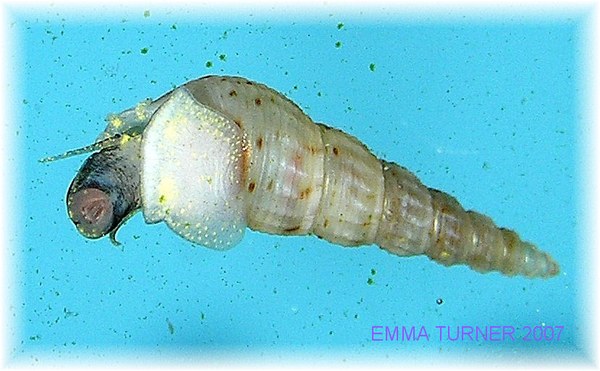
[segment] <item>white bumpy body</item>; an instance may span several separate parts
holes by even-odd
[[[444,265],[465,264],[480,272],[499,271],[507,275],[521,275],[531,277],[549,277],[558,274],[558,266],[549,255],[522,240],[512,231],[497,227],[490,218],[473,211],[465,211],[451,195],[424,186],[412,173],[400,166],[378,159],[356,138],[323,124],[315,124],[298,106],[282,95],[266,86],[236,77],[210,76],[186,83],[184,87],[198,103],[222,115],[240,128],[244,135],[238,184],[242,194],[237,198],[247,225],[257,231],[283,235],[300,235],[313,234],[336,244],[351,246],[375,244],[394,254],[402,256],[423,254]],[[150,115],[169,98],[169,93],[141,108]],[[117,130],[109,124],[104,137],[112,136]],[[129,110],[119,115],[125,117],[136,110]]]

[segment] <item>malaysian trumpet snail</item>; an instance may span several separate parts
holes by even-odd
[[[412,173],[397,164],[378,159],[357,139],[337,129],[312,121],[298,106],[282,95],[266,86],[238,77],[207,76],[187,83],[153,101],[147,100],[119,114],[109,116],[107,127],[93,145],[41,160],[45,162],[86,152],[95,152],[86,160],[71,184],[66,199],[69,216],[81,234],[88,238],[97,238],[110,234],[113,242],[119,226],[140,209],[147,223],[165,222],[179,236],[196,244],[222,250],[233,246],[241,240],[246,227],[262,232],[284,235],[313,235],[343,246],[376,245],[395,255],[406,256],[423,254],[444,265],[464,264],[480,272],[498,271],[504,274],[546,278],[557,275],[560,267],[549,255],[523,240],[512,230],[497,227],[490,218],[474,211],[465,211],[453,196],[423,185]]]

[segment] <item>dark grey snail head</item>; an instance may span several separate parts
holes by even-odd
[[[115,233],[122,224],[141,207],[140,188],[140,155],[141,135],[145,125],[134,125],[138,121],[127,122],[127,127],[111,136],[105,138],[86,146],[65,152],[61,154],[40,159],[41,163],[48,163],[75,156],[96,151],[83,164],[69,187],[66,200],[69,217],[83,236],[93,239],[102,237],[110,233],[111,241],[115,244],[120,244],[116,241]],[[124,114],[132,115],[127,110]],[[124,121],[118,121],[121,125]]]
[[[139,159],[130,148],[113,147],[104,149],[91,155],[84,163],[69,187],[66,200],[69,217],[82,235],[91,239],[97,239],[110,233],[114,240],[113,235],[124,221],[140,207],[139,186],[140,181],[138,169]]]

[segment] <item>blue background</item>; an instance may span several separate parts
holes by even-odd
[[[144,359],[151,356],[176,360],[232,360],[237,353],[250,358],[299,357],[340,360],[367,359],[402,362],[420,354],[431,362],[441,358],[489,358],[511,362],[528,355],[559,358],[583,355],[582,260],[580,190],[585,69],[584,13],[533,15],[454,11],[452,17],[417,13],[385,15],[312,10],[306,14],[241,12],[222,15],[188,10],[162,10],[147,7],[107,14],[51,8],[42,10],[12,9],[10,29],[14,46],[8,53],[13,74],[8,96],[16,120],[10,125],[11,165],[20,171],[14,176],[15,229],[11,235],[12,296],[10,313],[15,322],[10,334],[12,358],[33,364],[48,358],[113,359],[116,355]],[[66,191],[84,156],[42,165],[37,159],[91,143],[105,126],[105,114],[123,110],[148,97],[155,97],[188,80],[207,74],[240,75],[270,85],[295,101],[313,118],[357,136],[377,155],[411,168],[425,184],[454,194],[465,207],[482,211],[552,254],[561,265],[561,276],[548,280],[508,278],[495,273],[481,275],[465,267],[445,268],[423,257],[399,258],[374,247],[343,248],[312,237],[279,237],[248,231],[242,243],[227,253],[192,246],[161,225],[147,226],[139,214],[118,232],[124,252],[105,239],[90,242],[79,235],[67,217],[64,202]],[[565,326],[560,338],[552,341],[439,341],[434,330],[438,326],[513,326],[521,336],[524,326]],[[375,326],[426,326],[431,340],[371,342],[371,328]]]

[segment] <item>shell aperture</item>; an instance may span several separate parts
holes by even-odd
[[[184,86],[174,90],[169,98],[153,115],[143,134],[141,153],[141,189],[143,214],[147,223],[165,222],[177,234],[192,242],[216,249],[226,249],[234,245],[242,239],[246,226],[245,199],[242,191],[244,143],[242,131],[233,121],[199,103]]]

